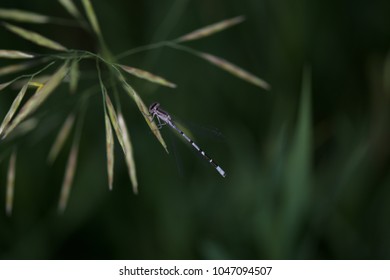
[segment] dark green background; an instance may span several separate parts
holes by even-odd
[[[62,216],[57,213],[57,204],[70,143],[52,167],[46,165],[46,158],[59,127],[80,96],[68,97],[66,86],[62,86],[39,111],[40,126],[19,140],[14,215],[8,218],[2,210],[0,216],[0,259],[331,259],[388,259],[390,255],[389,99],[390,95],[390,0],[357,1],[203,0],[93,1],[107,45],[115,54],[137,46],[174,38],[205,25],[239,15],[246,15],[247,21],[215,36],[189,43],[191,47],[223,57],[263,78],[272,85],[272,90],[267,92],[232,76],[200,59],[181,52],[165,48],[129,57],[121,62],[151,71],[179,84],[177,89],[158,88],[134,78],[128,78],[147,104],[157,101],[168,111],[182,119],[207,127],[217,127],[224,139],[203,136],[195,130],[198,142],[229,174],[224,180],[183,142],[175,141],[179,157],[167,156],[152,134],[131,99],[121,92],[123,109],[133,142],[140,191],[138,197],[133,194],[122,154],[117,142],[114,191],[108,192],[105,157],[105,136],[101,94],[91,97],[83,130],[77,171],[67,210]],[[97,51],[94,38],[78,28],[49,25],[19,24],[62,43],[69,48]],[[60,17],[70,17],[56,1],[14,1],[4,0],[1,7],[24,9]],[[2,29],[0,33],[0,49],[16,49],[43,53],[47,50],[35,46]],[[11,143],[0,143],[0,205],[4,205],[7,164]],[[84,62],[82,66],[83,78],[80,89],[97,83],[93,63]],[[9,89],[0,95],[0,115],[4,116],[16,93]],[[168,143],[175,136],[165,127],[163,133]],[[0,82],[6,82],[10,77],[0,77]]]

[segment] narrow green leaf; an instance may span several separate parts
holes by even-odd
[[[90,1],[88,0],[82,0],[82,3],[84,7],[85,11],[92,28],[99,38],[100,36],[101,38],[101,33],[98,21],[92,5]]]
[[[57,157],[62,148],[63,148],[64,144],[68,138],[72,129],[75,120],[75,116],[72,112],[67,118],[62,126],[50,151],[48,157],[48,161],[49,163],[53,163]]]
[[[105,119],[106,139],[106,147],[107,163],[108,181],[109,189],[111,190],[113,189],[114,169],[114,144],[112,128],[109,117],[106,110],[105,111]]]
[[[224,20],[220,22],[210,25],[194,31],[185,35],[184,35],[176,40],[174,41],[179,42],[184,42],[196,40],[209,36],[210,36],[218,32],[220,32],[228,28],[238,24],[244,21],[246,17],[242,16],[238,16],[230,19]]]
[[[77,19],[81,19],[82,18],[80,13],[76,6],[73,2],[72,0],[59,0],[60,3],[68,12],[70,14]]]
[[[65,62],[51,77],[49,81],[29,99],[26,103],[21,109],[12,122],[10,126],[8,126],[4,133],[3,138],[4,138],[22,121],[36,110],[50,95],[54,90],[62,81],[66,75],[68,71],[68,62]]]
[[[159,130],[154,122],[153,122],[147,107],[145,105],[140,97],[137,93],[126,81],[122,74],[118,71],[118,77],[121,82],[124,89],[128,94],[135,102],[138,107],[138,108],[144,117],[152,132],[156,137],[168,154],[168,150],[165,142]]]
[[[120,130],[122,134],[124,145],[124,152],[129,174],[132,183],[133,189],[133,191],[136,195],[138,192],[138,184],[136,175],[135,160],[134,162],[133,150],[130,138],[125,122],[121,113],[118,114],[118,119]]]
[[[43,15],[27,11],[20,10],[14,9],[0,9],[0,17],[1,19],[17,21],[22,22],[33,23],[42,24],[47,23],[50,21],[50,17]]]
[[[14,192],[15,180],[15,176],[16,156],[16,150],[14,150],[12,154],[10,159],[7,177],[6,199],[6,212],[8,216],[11,216],[13,208]]]
[[[116,112],[114,107],[110,98],[106,92],[103,92],[103,93],[105,97],[106,105],[110,119],[116,134],[119,142],[122,148],[124,147],[124,141],[120,129]]]
[[[280,256],[285,250],[290,251],[293,245],[290,237],[295,237],[299,235],[300,227],[304,221],[302,219],[309,209],[310,205],[311,180],[312,168],[312,134],[311,111],[311,75],[310,70],[306,69],[303,73],[301,96],[300,101],[297,120],[291,146],[286,163],[286,173],[284,177],[284,181],[285,189],[283,190],[285,194],[283,207],[281,209],[281,239],[285,241],[280,244]]]
[[[11,85],[13,81],[9,81],[11,82],[8,82],[0,84],[0,91],[4,89],[10,85],[10,83]]]
[[[256,76],[237,66],[223,59],[213,55],[206,53],[199,53],[199,56],[214,65],[224,70],[237,77],[255,85],[266,90],[270,90],[270,85],[265,81]]]
[[[107,93],[105,91],[104,93],[107,107],[110,118],[112,124],[118,140],[122,148],[128,168],[129,176],[131,180],[133,188],[134,193],[138,193],[138,185],[136,177],[135,164],[133,156],[133,151],[132,146],[128,132],[124,121],[120,112],[117,117],[114,107]],[[108,166],[110,175],[110,170],[114,166]],[[107,155],[109,149],[107,143]],[[109,158],[108,154],[106,158]]]
[[[28,88],[28,83],[26,83],[20,91],[19,93],[13,102],[9,110],[0,126],[0,137],[4,129],[9,123],[14,115],[20,104]]]
[[[9,136],[9,140],[12,141],[12,139],[14,139],[18,137],[20,137],[33,130],[36,128],[39,122],[39,119],[37,118],[31,118],[22,122],[14,129],[13,133]]]
[[[58,208],[62,214],[65,210],[69,197],[70,192],[74,177],[77,165],[78,149],[78,143],[79,142],[75,141],[72,146],[69,156],[66,168],[62,186],[61,190],[59,203]]]
[[[70,88],[70,93],[73,94],[76,92],[80,75],[78,63],[78,60],[73,60],[70,67],[70,83],[69,90]]]
[[[2,76],[11,74],[19,72],[30,68],[37,65],[37,61],[33,61],[35,62],[28,62],[16,64],[10,65],[3,67],[0,68],[0,76]]]
[[[167,80],[166,79],[151,73],[144,70],[128,66],[122,65],[118,65],[119,67],[128,73],[137,77],[143,79],[147,80],[153,83],[159,84],[165,86],[173,88],[176,88],[176,84],[173,83]]]
[[[62,45],[35,32],[24,29],[7,23],[3,23],[4,27],[10,31],[18,35],[23,38],[32,42],[38,45],[46,47],[52,49],[60,51],[65,51],[68,49],[63,46]]]
[[[27,59],[34,58],[34,55],[27,53],[19,51],[13,50],[0,50],[0,58],[17,59]]]

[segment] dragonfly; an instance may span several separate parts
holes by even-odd
[[[216,170],[222,177],[226,177],[226,172],[211,158],[192,140],[181,130],[177,127],[175,123],[169,113],[165,111],[161,108],[159,103],[155,102],[149,106],[149,112],[152,116],[152,120],[157,119],[158,124],[158,128],[161,129],[163,125],[167,125],[174,129],[175,130],[191,144],[193,148],[199,152]]]

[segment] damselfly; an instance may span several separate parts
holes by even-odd
[[[149,108],[149,113],[152,115],[153,119],[156,118],[158,122],[158,128],[160,128],[164,125],[168,124],[170,127],[174,129],[181,135],[200,153],[217,171],[220,175],[224,177],[226,176],[226,172],[212,159],[201,149],[200,149],[198,145],[193,142],[184,132],[177,127],[171,117],[166,111],[162,110],[159,103],[153,103]]]

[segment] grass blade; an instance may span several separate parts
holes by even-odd
[[[73,60],[70,67],[70,83],[69,90],[70,88],[70,93],[73,94],[76,92],[80,75],[78,63],[78,60]]]
[[[311,73],[309,68],[305,68],[303,74],[301,94],[297,120],[291,147],[286,162],[285,187],[284,191],[286,196],[285,202],[281,210],[282,216],[281,222],[282,240],[285,240],[279,245],[283,248],[291,248],[291,236],[295,236],[299,235],[299,228],[302,222],[305,214],[310,207],[310,193],[313,189],[311,176],[313,163],[312,162],[313,155],[312,136],[311,95]]]
[[[5,130],[3,138],[4,138],[22,121],[36,110],[50,95],[54,90],[62,81],[66,75],[68,71],[68,62],[65,62],[51,77],[46,84],[33,95],[26,103],[12,122],[10,126]]]
[[[118,72],[118,77],[121,82],[124,89],[128,94],[135,102],[138,108],[144,117],[152,132],[156,137],[168,154],[168,151],[167,146],[159,130],[154,122],[153,122],[147,107],[145,105],[140,97],[134,89],[128,84],[123,76],[119,71],[117,68]]]
[[[112,128],[110,121],[110,119],[107,113],[107,111],[105,111],[105,120],[106,140],[106,146],[107,162],[108,182],[109,186],[109,190],[113,190],[114,167],[114,144]]]
[[[111,122],[117,136],[119,142],[122,148],[124,147],[124,143],[121,131],[120,130],[119,124],[116,112],[114,107],[110,98],[106,92],[104,92],[105,99],[106,105]]]
[[[11,74],[25,70],[32,67],[36,66],[39,63],[36,61],[29,62],[16,64],[10,65],[0,68],[0,76]]]
[[[14,150],[12,154],[10,159],[7,177],[6,198],[6,212],[8,216],[11,216],[13,207],[14,194],[15,176],[16,156],[16,150]]]
[[[3,23],[3,26],[10,31],[18,35],[23,38],[36,44],[42,46],[52,49],[60,51],[65,51],[68,49],[66,48],[60,44],[45,37],[35,32],[24,29],[7,23]]]
[[[0,58],[17,59],[25,59],[34,58],[34,55],[27,53],[19,51],[13,50],[0,50]]]
[[[70,192],[74,177],[75,171],[77,166],[78,148],[78,143],[79,142],[75,141],[74,142],[71,149],[68,160],[65,173],[62,187],[60,197],[58,208],[61,213],[63,213],[66,207],[68,200]]]
[[[238,16],[230,19],[224,20],[219,22],[202,28],[182,36],[175,40],[177,42],[184,42],[196,40],[209,36],[210,36],[218,32],[220,32],[228,28],[238,24],[244,21],[246,17],[242,16]]]
[[[124,145],[124,149],[125,157],[128,168],[129,175],[132,183],[133,189],[133,191],[136,195],[138,192],[138,184],[136,174],[135,162],[134,159],[132,146],[130,138],[125,122],[121,113],[119,113],[118,116],[119,127],[121,131],[123,139]]]
[[[256,76],[237,66],[223,59],[213,55],[206,53],[199,53],[199,56],[214,65],[222,69],[239,78],[255,85],[266,90],[270,90],[270,85],[265,81]]]
[[[118,65],[119,67],[128,73],[137,77],[143,79],[150,81],[150,82],[165,86],[172,88],[176,88],[176,84],[173,83],[167,80],[166,79],[151,73],[144,70],[127,66],[123,65]]]
[[[9,123],[14,115],[20,104],[28,88],[28,83],[26,83],[20,91],[15,99],[12,104],[1,125],[0,126],[0,135],[1,135],[4,129]]]
[[[93,30],[99,38],[103,37],[101,35],[100,27],[95,13],[92,5],[90,1],[88,0],[82,0],[82,3],[84,7],[87,17],[91,25]]]
[[[50,21],[50,17],[43,15],[27,11],[20,10],[14,9],[0,9],[0,17],[1,19],[17,21],[22,22],[33,23],[42,24],[47,23]]]
[[[13,81],[9,81],[11,82],[8,82],[0,84],[0,91],[4,89],[10,85],[10,83],[11,85]]]
[[[74,124],[75,119],[75,115],[73,113],[68,116],[60,130],[52,147],[49,153],[48,158],[48,162],[51,164],[55,161],[64,144],[68,138],[70,134],[72,128]]]
[[[128,168],[129,176],[131,180],[133,188],[134,193],[138,193],[138,185],[136,175],[134,158],[133,157],[133,151],[128,132],[125,123],[121,114],[117,115],[114,107],[107,93],[105,91],[104,94],[109,115],[115,132],[118,140],[122,148]],[[109,160],[109,155],[106,156]],[[107,149],[107,153],[108,155],[108,147]],[[109,169],[113,167],[109,166]],[[110,175],[110,170],[109,173]]]
[[[82,19],[81,14],[72,0],[59,0],[60,4],[66,9],[68,13],[72,15],[73,17],[77,19]]]

